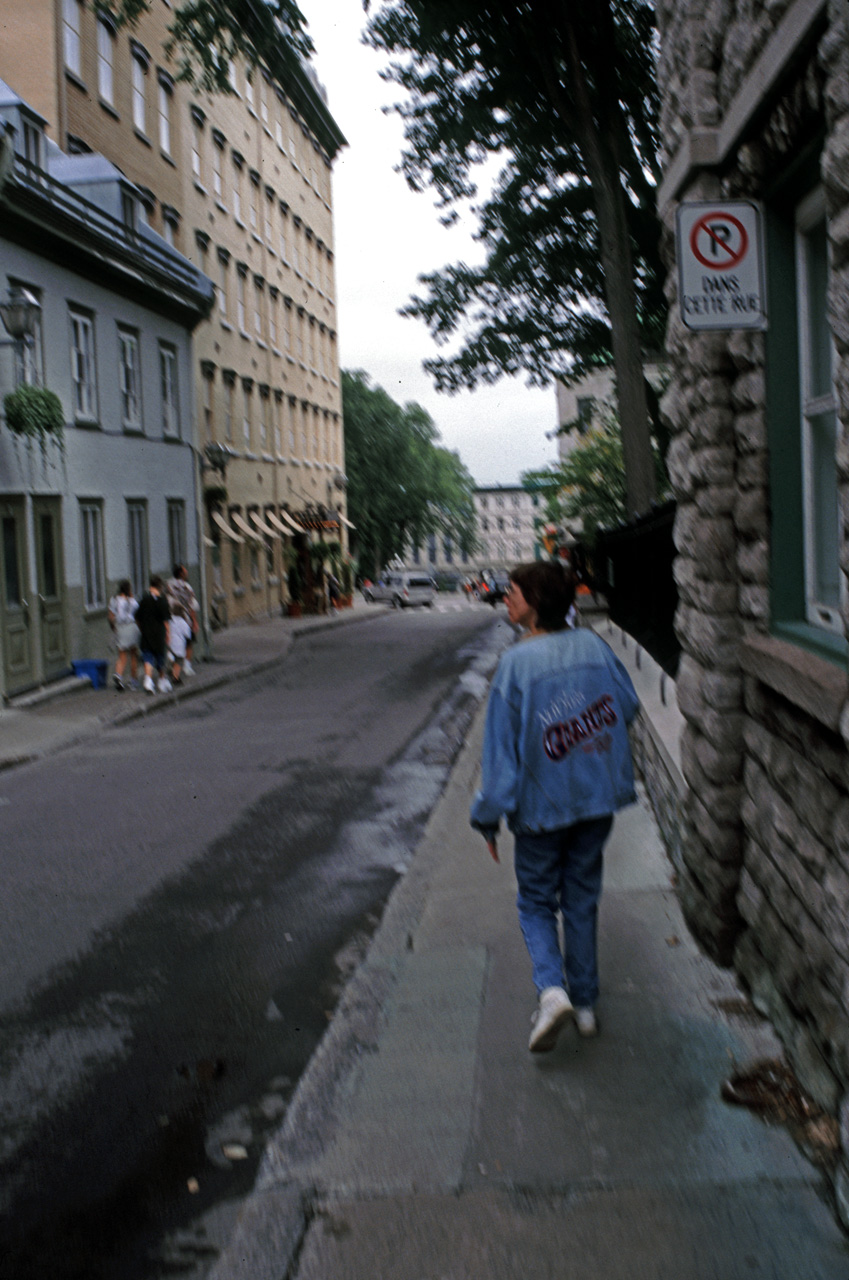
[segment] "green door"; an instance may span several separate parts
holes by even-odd
[[[33,517],[35,534],[41,662],[43,679],[50,680],[61,674],[69,665],[66,639],[65,617],[64,578],[62,560],[62,541],[61,508],[59,499],[38,498],[33,500]]]
[[[0,501],[0,533],[2,537],[2,573],[0,577],[0,636],[2,640],[3,680],[5,695],[10,696],[29,688],[36,683],[31,621],[31,605],[27,591],[27,552],[24,499],[8,498]]]

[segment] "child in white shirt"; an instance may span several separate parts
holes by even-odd
[[[186,657],[187,645],[191,640],[192,632],[191,623],[181,614],[173,614],[170,623],[170,649],[172,661],[172,680],[175,685],[181,683],[181,672]]]

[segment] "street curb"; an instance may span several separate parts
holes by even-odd
[[[379,1038],[383,1008],[396,981],[399,964],[412,948],[413,936],[425,910],[432,879],[445,852],[442,827],[446,808],[462,802],[465,813],[479,760],[488,698],[484,696],[475,712],[442,793],[428,819],[422,836],[411,857],[409,869],[393,889],[363,961],[345,987],[330,1023],[298,1083],[280,1129],[267,1142],[254,1189],[240,1209],[229,1241],[206,1280],[277,1280],[291,1274],[312,1219],[317,1189],[292,1177],[288,1167],[292,1157],[308,1157],[324,1149],[333,1136],[345,1083],[361,1056],[374,1051]],[[255,1238],[273,1235],[277,1246],[268,1262],[255,1256]],[[289,1251],[283,1257],[281,1241]]]

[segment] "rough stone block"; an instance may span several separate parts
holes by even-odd
[[[690,419],[689,430],[693,440],[705,445],[727,446],[733,443],[734,433],[734,416],[730,408],[719,404],[705,404]]]
[[[741,833],[738,824],[723,826],[717,822],[697,797],[693,797],[690,804],[689,815],[703,845],[718,862],[738,867],[741,862]]]
[[[766,630],[764,623],[768,622],[771,615],[771,605],[769,589],[766,585],[760,586],[753,583],[746,583],[741,586],[739,593],[739,604],[741,617],[750,620],[758,625],[756,630],[761,631]]]
[[[735,434],[739,450],[744,455],[756,453],[766,448],[767,442],[767,429],[765,415],[761,409],[749,409],[738,414],[735,421]]]
[[[738,567],[742,581],[764,585],[769,582],[769,550],[768,545],[764,540],[740,544],[737,557]]]
[[[700,737],[695,744],[695,753],[701,770],[711,782],[721,785],[732,784],[740,780],[742,768],[742,753],[740,748],[718,748],[705,737]]]
[[[837,1213],[842,1226],[849,1232],[849,1166],[845,1159],[841,1159],[838,1165],[834,1180],[835,1198]]]
[[[766,398],[765,372],[760,368],[751,368],[740,373],[734,382],[731,391],[732,404],[739,409],[755,408],[759,410],[757,416],[763,421],[763,414],[761,410]],[[749,415],[738,415],[736,427],[739,436],[741,428],[741,418]]]
[[[837,1109],[841,1091],[840,1083],[828,1065],[819,1047],[807,1027],[799,1025],[790,1050],[791,1059],[799,1082],[812,1099],[828,1113],[834,1115]]]
[[[745,863],[745,853],[744,855],[744,864],[741,871],[737,899],[737,905],[742,917],[751,928],[756,928],[764,900],[764,894],[762,889],[752,877]]]
[[[844,870],[849,871],[849,798],[843,797],[839,802],[835,809],[832,819],[831,845]]]
[[[711,485],[710,487],[697,489],[694,496],[697,509],[703,517],[728,516],[733,514],[736,501],[736,489],[731,485]]]
[[[714,445],[694,449],[691,465],[695,479],[703,485],[734,486],[734,456],[731,448]]]
[[[756,489],[741,491],[737,488],[734,509],[735,527],[740,534],[750,537],[766,538],[769,530],[769,518],[766,497],[763,491]]]
[[[764,492],[767,484],[768,476],[768,456],[766,450],[762,449],[739,458],[736,472],[738,485],[741,490],[754,489]]]

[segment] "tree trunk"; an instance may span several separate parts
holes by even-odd
[[[566,128],[577,134],[592,187],[598,223],[600,249],[616,379],[619,417],[623,448],[627,508],[630,516],[648,511],[657,494],[638,322],[632,252],[620,168],[616,154],[616,126],[611,119],[607,138],[602,136],[592,106],[577,35],[567,6],[560,6],[560,25],[576,111],[570,113],[561,94],[551,44],[539,44],[538,53],[550,98]],[[607,113],[612,116],[620,109],[614,100],[603,104]],[[608,0],[594,0],[603,7],[610,18]]]

